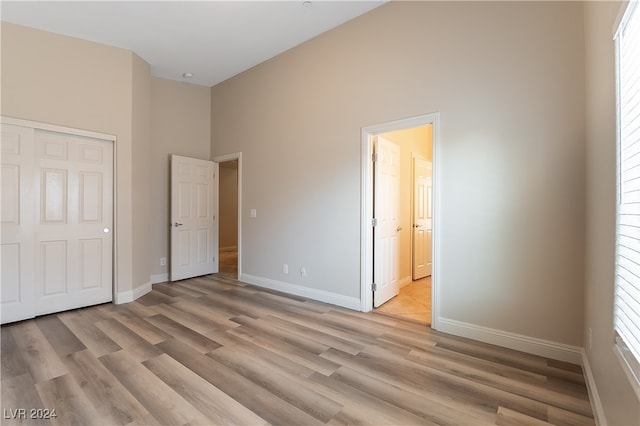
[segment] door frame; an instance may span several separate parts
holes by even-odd
[[[45,123],[35,121],[4,116],[0,116],[0,123],[13,125],[41,130],[63,133],[71,135],[99,139],[106,141],[111,142],[113,146],[112,179],[112,251],[111,255],[112,259],[112,303],[116,304],[127,302],[119,300],[118,283],[118,237],[119,233],[118,220],[119,219],[117,202],[118,198],[117,186],[118,178],[117,168],[118,158],[118,148],[117,137],[114,135],[98,132]]]
[[[361,130],[361,168],[362,172],[361,183],[361,278],[360,286],[361,290],[361,312],[368,312],[372,310],[373,302],[372,286],[373,280],[373,262],[374,258],[372,225],[374,192],[373,165],[372,157],[374,136],[383,133],[432,124],[433,130],[433,157],[432,161],[433,185],[433,203],[432,278],[432,316],[431,327],[437,329],[440,310],[440,284],[441,280],[440,253],[441,242],[440,237],[440,193],[441,182],[440,151],[440,112],[427,114],[364,127]]]
[[[237,264],[237,280],[240,281],[242,272],[242,152],[231,153],[222,155],[214,156],[212,161],[219,163],[229,161],[238,160],[238,170],[237,168],[238,178],[237,188],[238,194],[238,226],[237,233],[238,231],[237,239],[238,243],[237,247],[238,251]],[[217,194],[219,194],[219,187],[217,190]],[[219,199],[217,204],[219,210]],[[219,231],[217,238],[219,239]],[[218,219],[218,225],[220,222]],[[219,178],[218,183],[219,185]],[[219,240],[218,244],[219,247]]]

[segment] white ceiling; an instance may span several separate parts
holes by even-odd
[[[40,1],[4,1],[0,2],[2,20],[26,26],[93,41],[134,51],[151,65],[152,75],[175,80],[183,80],[183,73],[192,73],[194,77],[187,81],[200,85],[212,86],[385,3],[385,1],[341,1],[313,0],[311,5],[304,5],[302,0],[276,1]]]

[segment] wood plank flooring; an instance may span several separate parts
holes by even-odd
[[[378,313],[362,313],[270,292],[218,275],[155,285],[152,292],[127,305],[108,304],[46,316],[1,327],[1,368],[2,424],[67,425],[346,425],[524,425],[594,425],[593,416],[580,367],[434,332],[423,323]]]

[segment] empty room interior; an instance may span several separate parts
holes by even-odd
[[[621,350],[617,316],[618,143],[619,33],[637,2],[599,1],[311,1],[270,2],[6,2],[1,3],[2,265],[0,304],[2,424],[163,424],[283,424],[461,424],[640,425],[639,360]]]

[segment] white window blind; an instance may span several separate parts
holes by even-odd
[[[618,124],[618,166],[616,242],[616,266],[614,324],[620,349],[637,379],[640,359],[640,10],[637,0],[629,3],[616,34],[617,58]]]

